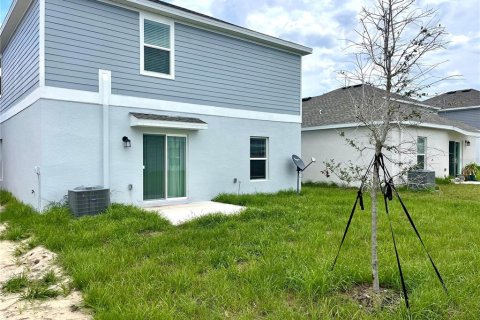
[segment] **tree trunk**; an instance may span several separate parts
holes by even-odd
[[[373,285],[373,289],[375,293],[380,293],[379,280],[378,269],[377,246],[377,196],[379,185],[379,177],[377,167],[375,164],[374,168],[372,185],[371,192],[371,210],[372,218],[371,241],[371,257],[372,269]],[[380,152],[376,152],[377,156]]]

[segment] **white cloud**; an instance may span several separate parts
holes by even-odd
[[[470,41],[470,37],[466,36],[468,35],[460,34],[462,35],[452,35],[450,38],[450,44],[453,45],[461,45],[466,44]]]

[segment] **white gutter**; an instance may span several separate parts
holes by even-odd
[[[480,137],[480,131],[476,132],[472,132],[453,126],[428,123],[421,123],[410,121],[406,122],[401,123],[407,126],[415,126],[428,128],[441,129],[453,131],[460,133],[464,135],[476,137]],[[336,129],[345,128],[364,127],[365,125],[361,123],[339,123],[341,124],[323,125],[324,126],[306,127],[301,129],[302,132],[321,130]],[[382,122],[378,122],[379,125]]]
[[[449,125],[445,125],[426,123],[420,123],[420,124],[413,122],[408,122],[403,124],[408,125],[438,129],[443,129],[453,131],[460,133],[464,135],[476,137],[480,137],[480,131],[474,132],[469,131],[453,126]]]
[[[448,112],[452,111],[467,110],[477,109],[480,108],[480,104],[479,106],[475,106],[461,107],[448,108],[446,109],[442,109],[438,112]]]

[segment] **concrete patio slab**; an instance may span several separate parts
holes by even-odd
[[[215,213],[219,213],[228,215],[240,213],[246,207],[209,201],[205,201],[203,202],[198,202],[187,204],[165,206],[146,208],[145,209],[149,211],[153,211],[157,212],[162,216],[169,220],[173,225],[178,225],[192,219]]]
[[[465,184],[480,185],[480,181],[459,181],[461,182],[454,181],[455,184]]]
[[[464,181],[459,184],[467,184],[480,185],[480,181]]]

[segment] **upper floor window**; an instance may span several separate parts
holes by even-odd
[[[426,169],[426,150],[427,138],[425,137],[419,137],[421,136],[417,137],[417,168],[420,169]]]
[[[145,75],[174,79],[174,25],[173,21],[164,18],[141,15],[140,22],[140,38],[141,42],[140,73]]]

